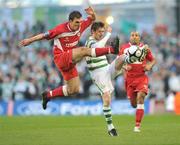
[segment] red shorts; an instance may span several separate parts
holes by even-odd
[[[67,81],[78,76],[78,72],[76,66],[77,65],[72,62],[72,50],[64,51],[56,51],[55,49],[54,54],[54,61],[56,66],[61,73],[64,79],[65,80]]]
[[[145,74],[144,76],[136,77],[130,77],[126,78],[125,83],[125,85],[127,93],[128,98],[131,99],[135,97],[136,97],[138,91],[139,92],[143,92],[147,94],[148,92],[148,78]]]

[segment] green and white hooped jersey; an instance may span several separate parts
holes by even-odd
[[[100,68],[104,67],[108,65],[107,57],[104,55],[103,56],[95,57],[87,57],[85,58],[87,63],[87,66],[89,70],[90,71]],[[96,43],[97,43],[97,39],[96,41],[91,35],[87,41],[86,40],[85,46],[89,48],[93,48],[92,45]]]

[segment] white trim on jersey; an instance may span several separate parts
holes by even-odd
[[[63,51],[62,45],[61,44],[59,40],[60,39],[54,39],[54,45],[58,47],[56,48],[58,48]]]
[[[77,35],[79,33],[80,34],[81,25],[78,30],[73,32],[69,26],[67,23],[67,25],[68,29],[72,32],[65,32],[58,35],[54,38],[54,45],[56,45],[59,49],[63,51],[63,49],[60,41],[59,38],[73,36]]]
[[[69,30],[73,32],[69,25],[69,24],[68,22],[67,26]],[[76,31],[80,31],[81,25],[78,30]]]
[[[80,34],[80,28],[81,28],[80,26],[78,30],[73,32],[70,28],[68,24],[67,25],[68,29],[72,32],[65,32],[60,34],[55,37],[55,39],[57,39],[63,37],[74,36],[78,34],[79,32]]]
[[[62,33],[56,36],[55,39],[62,38],[63,37],[74,36],[78,34],[79,33],[81,32],[78,30],[74,32],[68,32]]]

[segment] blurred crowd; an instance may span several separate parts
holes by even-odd
[[[52,48],[53,41],[44,41],[36,42],[27,47],[21,48],[18,47],[18,42],[23,39],[32,36],[41,32],[46,32],[47,28],[45,24],[41,22],[38,22],[32,26],[27,23],[24,24],[24,28],[19,27],[16,23],[11,29],[5,21],[0,26],[0,100],[4,100],[7,101],[13,99],[13,100],[34,99],[40,99],[40,93],[46,89],[52,89],[64,83],[61,75],[56,68],[53,61]],[[148,73],[149,77],[149,82],[150,92],[148,97],[153,97],[159,100],[164,99],[173,93],[180,91],[180,35],[170,33],[166,32],[160,33],[153,31],[151,34],[146,32],[142,32],[142,41],[150,46],[157,60],[157,64],[156,65],[151,72]],[[81,80],[81,89],[80,93],[69,98],[76,98],[93,99],[100,98],[97,88],[92,82],[89,74],[86,67],[86,63],[87,62],[83,61],[78,64],[78,68]],[[123,76],[120,76],[113,81],[115,87],[114,96],[115,99],[125,99],[126,95]],[[128,42],[128,36],[122,35],[120,35],[122,43]],[[110,61],[115,57],[110,57]]]

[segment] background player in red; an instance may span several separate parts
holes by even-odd
[[[87,19],[83,21],[81,13],[78,11],[74,11],[69,14],[69,21],[64,23],[60,24],[54,28],[45,33],[42,33],[27,39],[22,40],[19,44],[21,46],[26,46],[32,43],[33,42],[45,39],[54,39],[54,47],[53,51],[54,55],[54,61],[57,67],[61,73],[65,81],[65,85],[59,87],[53,90],[49,91],[45,91],[42,93],[43,103],[42,101],[43,109],[46,109],[48,101],[53,98],[58,97],[71,95],[79,92],[79,87],[80,82],[78,73],[76,67],[76,63],[86,56],[99,56],[104,55],[110,53],[118,53],[119,49],[119,41],[116,41],[115,45],[114,47],[98,48],[91,48],[81,47],[77,48],[77,45],[79,41],[81,35],[84,31],[84,30],[90,26],[95,19],[95,14],[94,10],[90,7],[86,9],[85,10],[88,15]]]
[[[150,71],[156,62],[154,58],[150,49],[148,49],[145,58],[142,62],[138,61],[135,62],[131,64],[126,65],[125,68],[125,85],[127,93],[127,95],[130,100],[132,107],[136,108],[136,121],[134,129],[135,132],[140,132],[140,126],[144,113],[144,99],[148,92],[148,77],[145,73],[146,71]],[[130,42],[126,44],[122,45],[121,49],[120,50],[120,55],[123,54],[127,53],[128,48],[129,48],[133,45],[135,45],[139,47],[143,47],[145,46],[144,44],[140,42],[140,35],[138,32],[134,31],[135,32],[131,32],[130,38]]]

